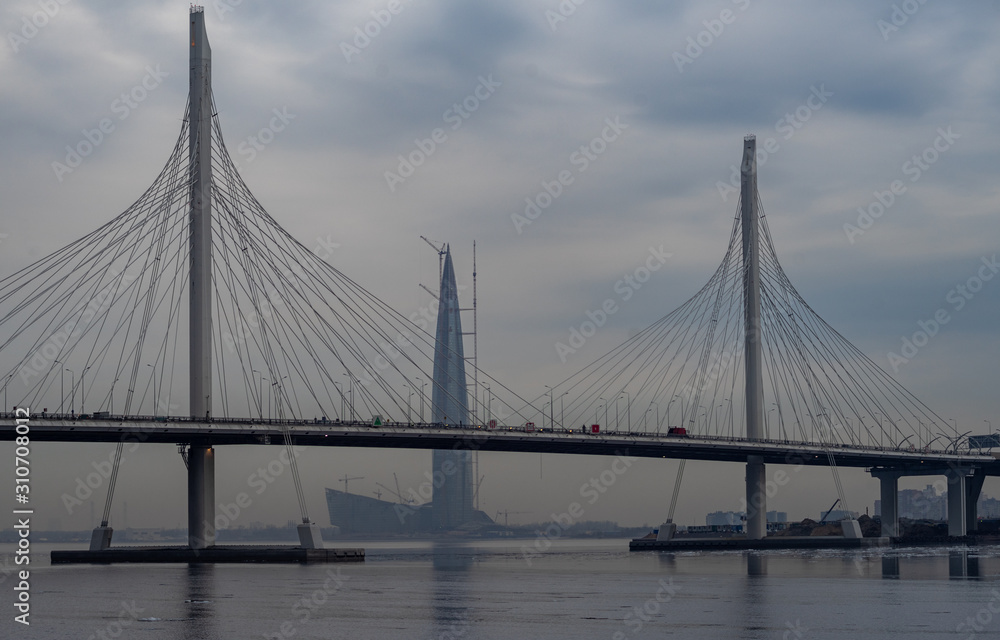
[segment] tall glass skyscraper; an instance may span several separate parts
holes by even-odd
[[[469,425],[470,421],[462,330],[457,286],[450,248],[446,247],[440,286],[434,362],[431,421],[450,425]],[[438,529],[453,529],[473,520],[473,498],[472,455],[470,451],[450,450],[434,450],[432,456],[434,485],[432,515],[434,527]]]

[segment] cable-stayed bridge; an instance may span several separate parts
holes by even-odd
[[[741,198],[722,263],[706,284],[683,305],[570,377],[535,397],[525,397],[467,362],[459,340],[435,337],[294,240],[258,202],[240,176],[226,148],[211,89],[211,54],[201,7],[191,12],[191,88],[183,125],[168,160],[150,187],[124,212],[90,234],[0,281],[0,367],[7,406],[31,407],[33,440],[118,442],[166,442],[182,444],[188,469],[189,545],[197,549],[214,545],[214,447],[236,444],[349,446],[620,455],[742,462],[747,469],[748,537],[764,537],[764,464],[829,465],[842,498],[836,466],[870,467],[882,480],[885,530],[893,534],[896,483],[902,474],[947,473],[952,533],[961,536],[975,520],[974,504],[985,475],[1000,475],[996,459],[963,449],[963,437],[820,318],[794,288],[778,262],[757,189],[755,139],[744,139]],[[301,513],[301,545],[321,546],[318,530],[308,515],[294,456],[289,456]],[[116,463],[94,549],[110,545],[109,513],[119,467]],[[443,276],[438,300],[448,314],[459,312]],[[474,367],[472,388],[444,370]],[[2,425],[0,437],[14,439],[14,425]]]

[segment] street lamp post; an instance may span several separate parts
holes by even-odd
[[[560,427],[565,430],[565,423],[564,402],[564,398],[568,393],[568,391],[563,393],[560,397],[561,414],[560,423]]]
[[[332,382],[337,390],[339,395],[341,399],[341,405],[340,420],[345,420],[345,404],[344,395],[341,387],[338,382]]]
[[[257,399],[259,419],[262,419],[262,385],[263,377],[262,373],[258,370],[252,368],[252,372],[258,374],[258,395]]]
[[[66,370],[71,372],[71,415],[75,415],[75,372],[67,368]]]
[[[156,396],[157,392],[156,379],[156,372],[155,367],[151,364],[147,363],[147,367],[148,366],[152,368],[153,385],[153,415],[155,418],[156,414],[157,399]]]
[[[630,409],[631,402],[631,398],[629,392],[624,392],[624,391],[620,393],[626,396],[627,404],[627,427],[630,434],[631,432]],[[616,413],[617,411],[617,399],[616,401]],[[620,394],[619,398],[622,396]]]
[[[265,378],[269,382],[269,386],[268,388],[269,392],[268,403],[268,407],[269,411],[268,418],[269,422],[271,420],[272,402],[273,385],[271,384],[272,380],[269,376],[267,377],[262,376],[262,382]]]
[[[488,425],[491,419],[492,420],[491,404],[492,402],[492,393],[490,385],[484,385],[484,390],[487,394],[487,412],[486,419]]]
[[[421,382],[420,405],[420,419],[421,423],[425,423],[425,413],[424,409],[425,405],[425,389],[427,381],[420,378],[416,379]]]
[[[353,422],[355,418],[353,400],[353,377],[348,373],[341,374],[349,378],[349,389],[348,391],[350,412],[351,421]]]
[[[553,389],[548,385],[544,385],[549,391],[550,424],[550,429],[554,429],[554,408]]]
[[[273,419],[272,418],[272,413],[271,398],[276,396],[277,394],[276,388],[278,384],[278,381],[271,382],[271,387],[269,395],[269,420]],[[275,397],[274,404],[278,406],[279,399]]]
[[[84,408],[85,400],[85,374],[87,370],[92,367],[85,367],[81,373],[81,414],[85,413],[85,406]]]
[[[408,397],[407,416],[407,420],[408,424],[412,424],[412,400],[413,390],[411,385],[407,384]]]
[[[670,426],[670,422],[669,415],[670,407],[680,396],[679,394],[675,394],[669,402],[667,408],[666,412],[666,416],[668,424],[668,429]]]

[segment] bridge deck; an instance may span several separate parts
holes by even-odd
[[[709,437],[606,432],[593,434],[580,430],[466,427],[419,424],[392,424],[374,427],[367,423],[339,423],[304,421],[265,421],[231,419],[206,421],[186,419],[126,418],[98,420],[48,418],[31,418],[29,435],[33,441],[88,442],[209,443],[215,445],[266,445],[283,443],[283,429],[287,427],[294,445],[378,448],[445,449],[641,457],[718,461],[745,462],[748,455],[759,455],[769,464],[828,466],[831,455],[839,467],[875,467],[884,466],[929,469],[974,465],[983,468],[988,475],[1000,475],[1000,462],[994,454],[885,449],[771,440],[755,441]],[[0,441],[14,439],[14,424],[0,425]]]

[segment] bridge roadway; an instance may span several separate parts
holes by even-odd
[[[612,456],[616,455],[746,463],[747,455],[759,455],[768,464],[828,466],[830,454],[839,467],[890,467],[913,471],[975,466],[987,475],[1000,475],[1000,454],[874,448],[772,440],[753,441],[720,437],[610,432],[594,434],[578,429],[530,429],[523,426],[501,426],[495,429],[424,424],[392,423],[377,427],[365,422],[331,422],[287,420],[225,419],[201,420],[131,416],[97,420],[51,417],[32,417],[29,422],[31,441],[72,442],[139,442],[181,444],[244,445],[275,445],[283,443],[283,427],[287,427],[294,445],[376,448],[443,449]],[[15,436],[13,420],[3,420],[0,426],[0,441],[11,441]]]

